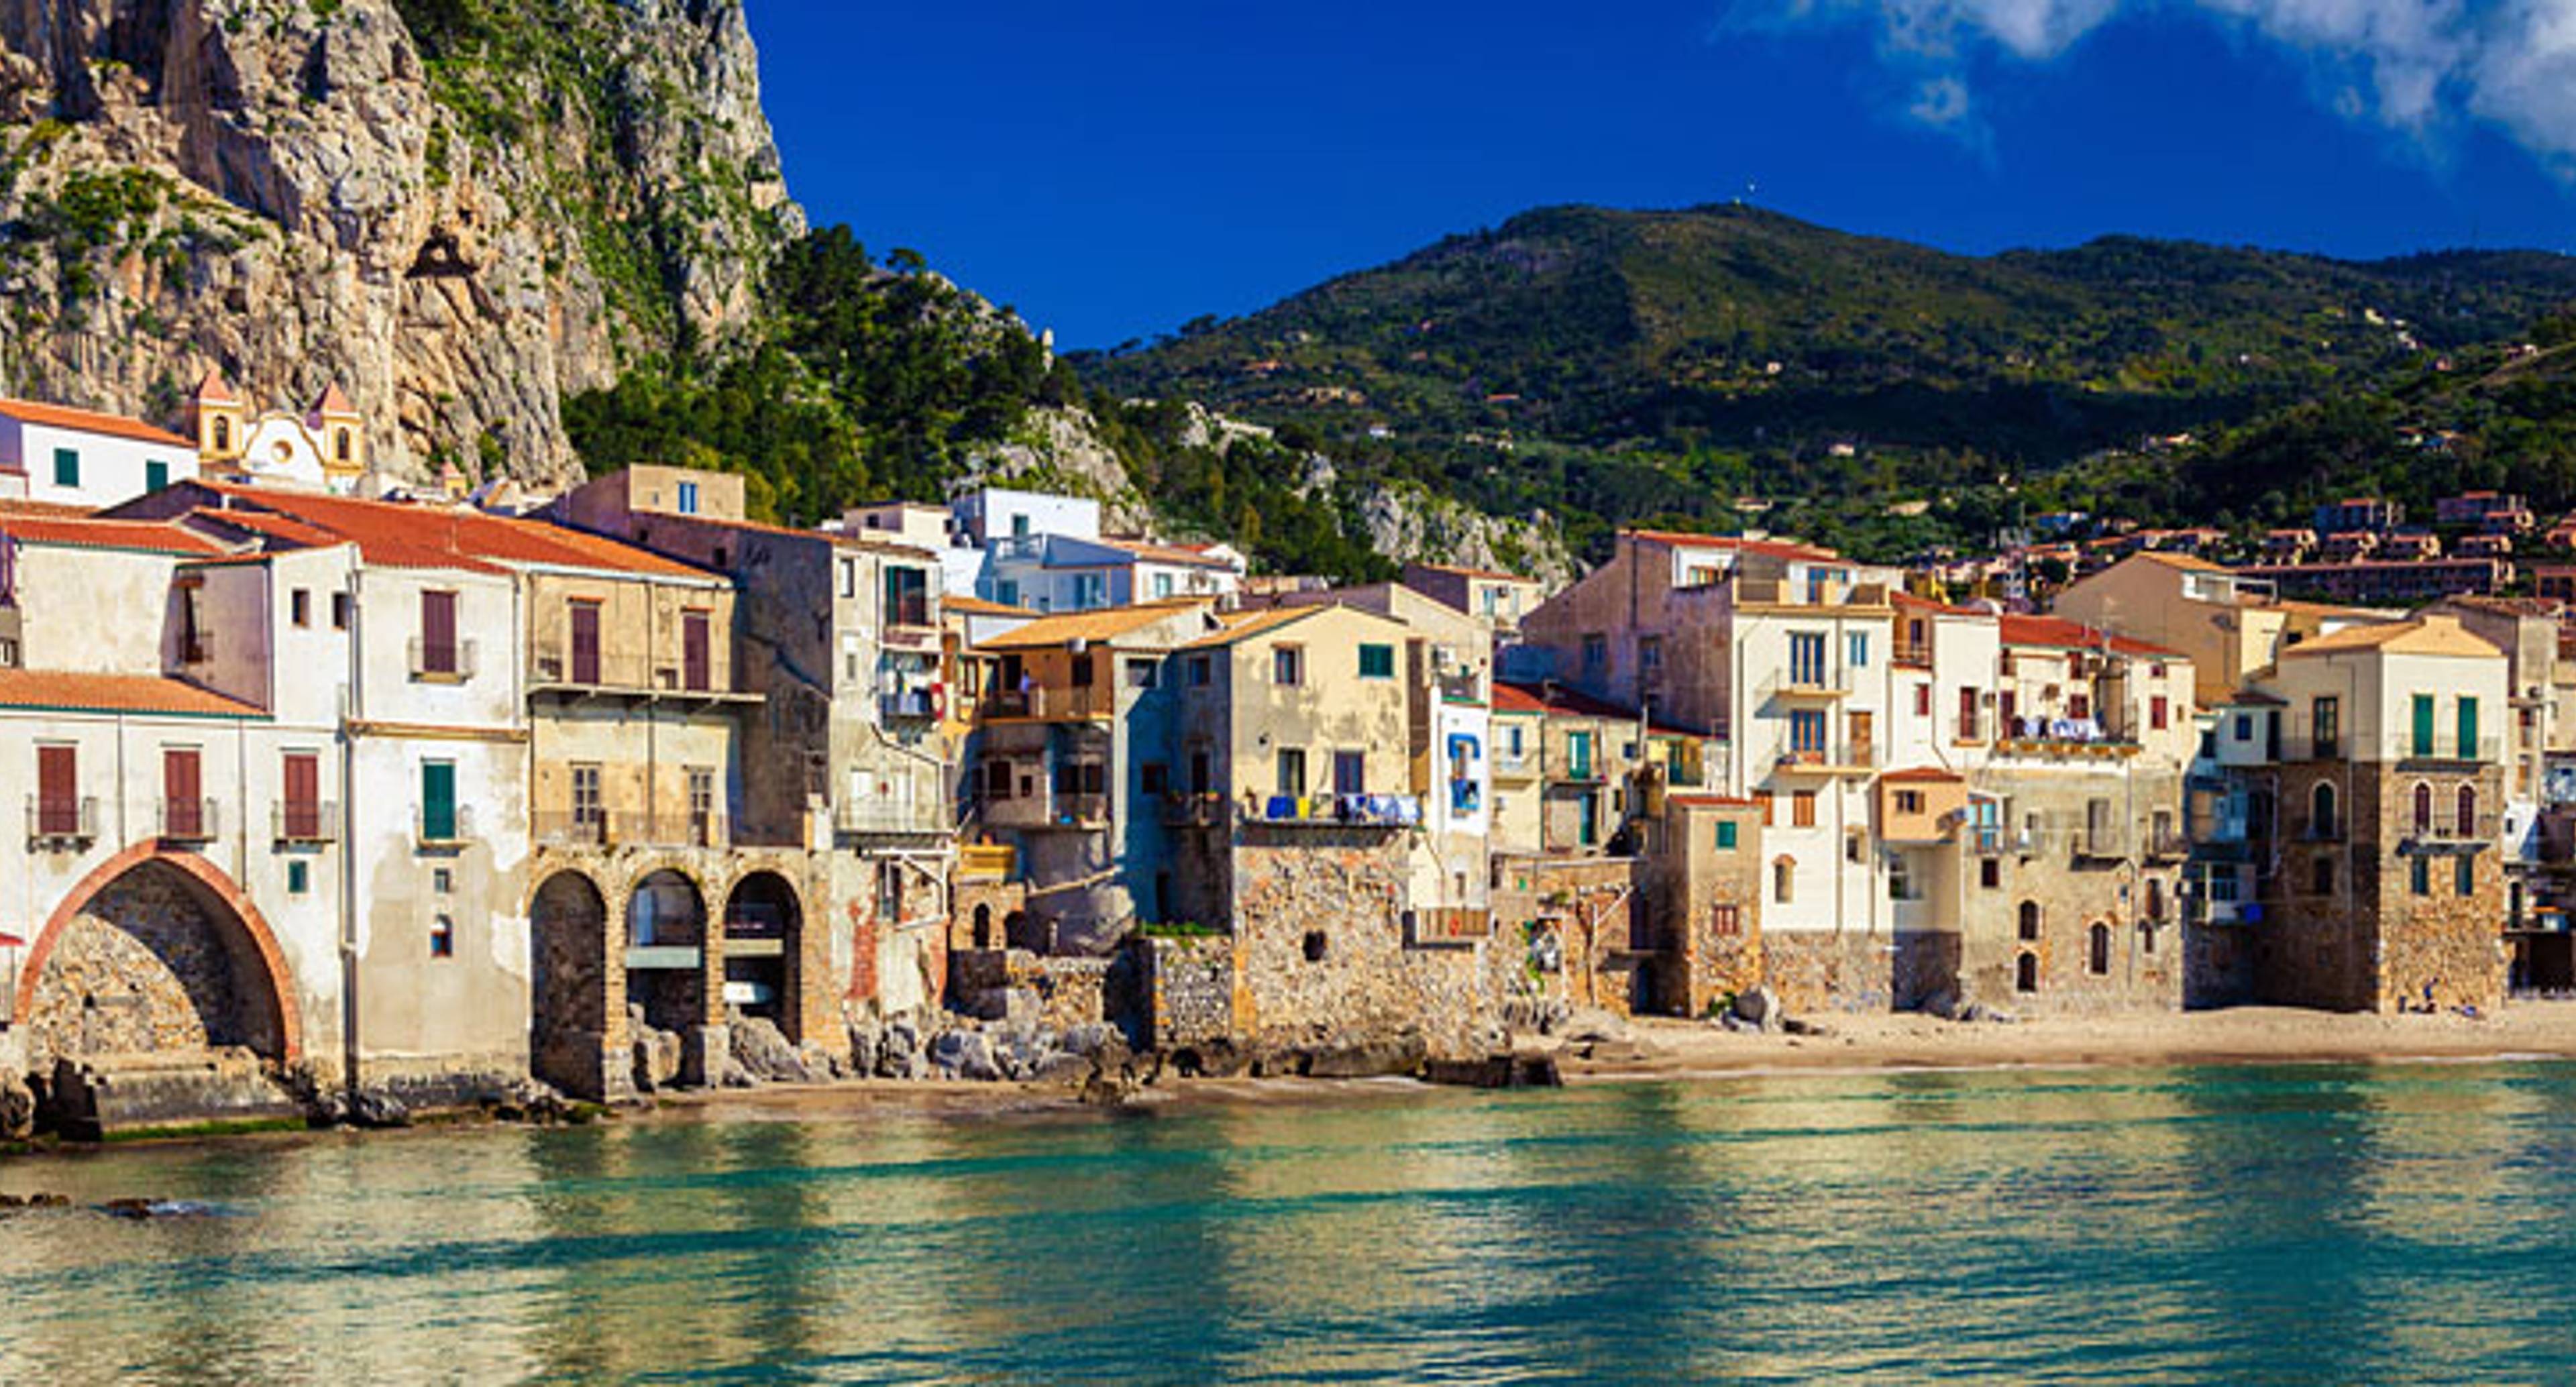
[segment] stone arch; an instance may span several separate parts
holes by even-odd
[[[605,893],[586,873],[566,867],[546,875],[530,898],[531,1002],[530,1064],[533,1075],[569,1093],[592,1098],[608,1098],[623,1070],[618,1054],[624,1047],[623,1015],[609,989],[613,946]]]
[[[2337,836],[2338,810],[2337,794],[2333,783],[2321,780],[2313,788],[2311,798],[2311,837],[2318,839],[2332,839]]]
[[[2478,837],[2477,826],[2478,794],[2474,785],[2464,783],[2457,788],[2455,810],[2455,836],[2466,841]]]
[[[140,843],[96,866],[57,904],[22,961],[12,1012],[15,1025],[37,1033],[39,1047],[51,1051],[86,1030],[103,1046],[128,1046],[116,1033],[149,1034],[152,1048],[183,1047],[192,1036],[199,1046],[239,1044],[266,1058],[292,1063],[303,1057],[303,1036],[296,989],[274,933],[254,903],[218,867],[192,854],[161,852],[156,843]],[[139,996],[131,1028],[109,1020],[61,1015],[84,976],[121,964],[156,995]],[[79,1010],[90,1013],[101,994],[85,990]]]
[[[724,1002],[777,1023],[790,1040],[802,1041],[802,1009],[797,1004],[802,983],[801,952],[804,913],[799,892],[786,875],[764,866],[743,872],[728,890],[724,915]]]
[[[2434,820],[2434,796],[2432,787],[2429,782],[2417,781],[2412,789],[2412,820],[2414,832],[2420,835],[2432,832]]]
[[[625,1003],[629,1008],[642,1007],[646,1023],[656,1029],[685,1034],[708,1023],[706,953],[708,945],[707,890],[697,877],[678,865],[646,863],[636,874],[629,888],[623,916],[628,947]]]

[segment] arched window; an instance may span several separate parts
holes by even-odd
[[[344,464],[350,462],[352,457],[352,447],[350,431],[344,428],[334,430],[334,446],[336,461]]]
[[[2477,825],[2477,797],[2475,787],[2463,784],[2458,790],[2456,812],[2457,817],[2456,830],[2457,837],[2463,840],[2473,840],[2478,836]]]
[[[2337,837],[2337,802],[2335,790],[2331,783],[2319,782],[2312,793],[2311,836],[2322,841]]]
[[[2433,826],[2433,791],[2428,783],[2419,782],[2413,789],[2413,821],[2416,834],[2429,834]]]
[[[1774,899],[1777,904],[1788,904],[1793,900],[1794,860],[1786,856],[1776,859],[1773,865],[1774,879]]]
[[[2161,878],[2149,877],[2146,883],[2146,916],[2151,921],[2162,921],[2165,916],[2165,899],[2164,884]]]
[[[230,419],[219,416],[212,421],[212,449],[219,453],[229,452],[231,448]]]
[[[2042,911],[2038,902],[2025,900],[2019,907],[2018,924],[2018,939],[2025,941],[2035,941],[2041,938]]]
[[[2035,993],[2038,989],[2038,960],[2035,954],[2025,951],[2017,956],[2015,987],[2018,992],[2026,994]]]
[[[2111,955],[2111,930],[2106,923],[2096,922],[2089,927],[2087,960],[2089,971],[2098,976],[2105,975],[2110,971]]]

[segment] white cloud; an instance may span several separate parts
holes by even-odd
[[[2419,137],[2462,119],[2487,120],[2554,166],[2576,164],[2576,0],[1785,0],[1770,11],[1775,24],[1865,25],[1875,32],[1883,61],[1913,75],[1907,115],[1933,129],[1964,130],[1976,125],[1967,74],[1972,61],[1993,55],[2027,64],[2051,61],[2118,14],[2153,8],[2195,10],[2244,28],[2321,64],[2320,98],[2340,113]]]

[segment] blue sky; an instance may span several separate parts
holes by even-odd
[[[1201,313],[1238,314],[1335,275],[1549,202],[1671,207],[1741,197],[1831,226],[1973,251],[2063,244],[2114,231],[2373,256],[2464,245],[2576,249],[2576,0],[1739,0],[1730,6],[1635,0],[1577,8],[1499,0],[1478,7],[1320,0],[1292,9],[1208,3],[857,5],[750,0],[750,18],[790,185],[816,222],[847,221],[873,250],[905,246],[1076,348],[1153,335]]]

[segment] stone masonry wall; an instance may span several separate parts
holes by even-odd
[[[1499,1026],[1499,1001],[1488,992],[1482,958],[1485,945],[1412,948],[1406,939],[1401,917],[1410,873],[1401,835],[1373,829],[1299,829],[1268,832],[1247,828],[1235,848],[1233,933],[1240,946],[1242,1000],[1237,1012],[1246,1033],[1259,1043],[1280,1045],[1353,1044],[1418,1033],[1435,1053],[1482,1053]]]
[[[217,921],[182,875],[157,865],[146,865],[126,874],[97,895],[60,935],[38,981],[28,1040],[28,1062],[41,1068],[60,1057],[199,1051],[214,1047],[243,1046],[274,1056],[279,1044],[265,1000],[267,980],[246,956],[248,943],[228,937],[237,926]]]
[[[1873,1012],[1915,1009],[1956,985],[1959,939],[1954,933],[1855,931],[1765,931],[1760,940],[1765,980],[1791,1013],[1832,1011]]]

